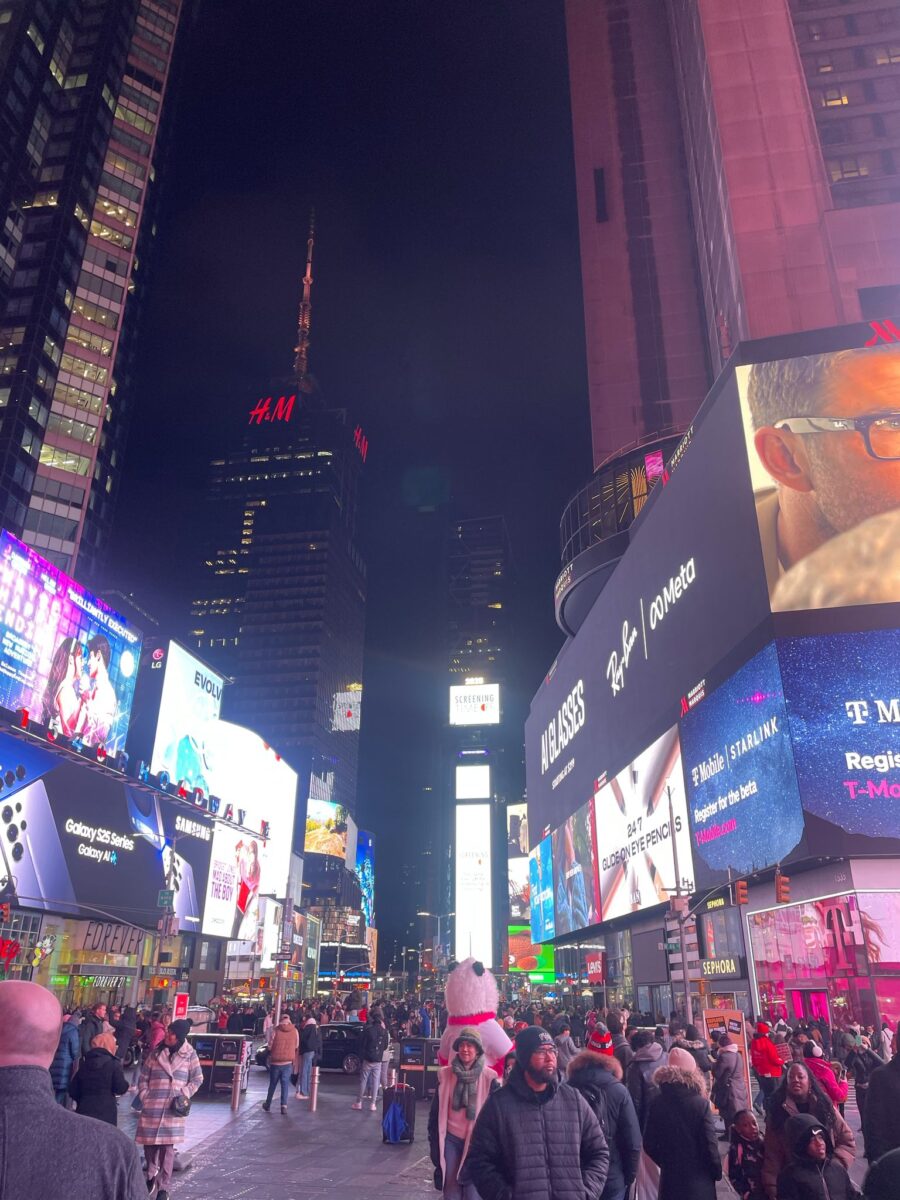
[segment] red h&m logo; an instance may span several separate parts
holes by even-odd
[[[873,336],[864,343],[865,347],[871,347],[881,342],[890,343],[895,343],[900,342],[900,331],[892,320],[870,321],[870,327],[874,332]]]
[[[273,409],[271,396],[259,400],[254,408],[250,410],[248,423],[260,425],[265,421],[290,421],[296,399],[295,394],[288,397],[282,396],[278,398]]]
[[[353,437],[354,444],[364,462],[366,461],[368,449],[368,440],[363,431],[360,425],[356,426]]]

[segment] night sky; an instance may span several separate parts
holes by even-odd
[[[418,852],[430,822],[417,799],[429,778],[428,723],[446,707],[428,660],[433,585],[424,548],[428,523],[412,504],[421,478],[438,479],[456,516],[506,515],[517,567],[516,633],[511,652],[524,687],[506,711],[521,714],[562,642],[552,615],[552,585],[558,571],[558,521],[565,499],[588,478],[591,464],[563,0],[206,0],[187,39],[169,159],[159,174],[165,189],[132,394],[136,405],[108,584],[136,588],[176,632],[185,628],[199,504],[209,458],[241,436],[249,405],[290,368],[310,206],[318,213],[310,367],[329,403],[348,408],[370,436],[360,538],[370,577],[359,800],[360,823],[376,833],[376,894],[382,943],[390,943],[422,899],[397,894],[398,866]]]

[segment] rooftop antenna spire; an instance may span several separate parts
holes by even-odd
[[[297,343],[295,347],[294,374],[303,390],[311,390],[311,384],[308,380],[311,313],[312,264],[315,236],[315,208],[310,211],[310,220],[307,250],[306,270],[303,280],[303,290],[298,319]]]

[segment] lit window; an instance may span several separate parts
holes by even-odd
[[[831,73],[834,69],[833,58],[829,55],[821,56],[816,60],[816,69],[819,74]]]
[[[821,103],[823,107],[837,107],[849,105],[849,101],[846,93],[841,87],[825,89],[821,95]]]
[[[827,165],[833,183],[845,180],[861,178],[869,174],[868,164],[856,157],[848,157],[837,159],[829,159]]]
[[[885,65],[894,64],[900,62],[900,45],[891,45],[877,48],[875,55],[875,61],[876,65]]]

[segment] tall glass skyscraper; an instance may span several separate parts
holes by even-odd
[[[159,136],[177,33],[190,0],[0,0],[0,317],[0,522],[59,566],[90,574],[104,547],[112,516],[129,415],[128,368],[136,305],[152,233],[152,207]]]

